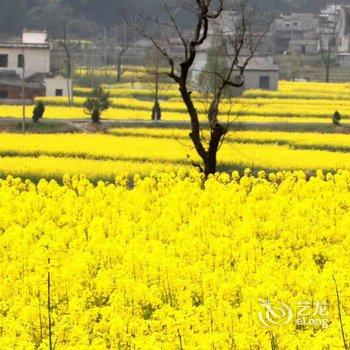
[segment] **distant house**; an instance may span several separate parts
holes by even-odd
[[[339,16],[338,33],[338,57],[340,65],[345,68],[350,68],[350,6],[342,6],[340,10]]]
[[[320,25],[322,32],[321,36],[324,40],[323,47],[328,48],[328,43],[332,43],[334,46],[340,66],[344,68],[350,68],[350,6],[346,5],[328,5],[325,9],[321,10],[320,19]]]
[[[240,90],[246,90],[257,89],[274,91],[278,90],[279,84],[279,66],[274,63],[274,57],[271,55],[265,55],[261,56],[255,56],[249,63],[245,71],[244,76],[244,84]],[[239,78],[239,73],[237,70],[237,78]]]
[[[319,19],[316,14],[304,13],[293,13],[291,14],[284,14],[275,20],[271,28],[276,53],[282,53],[288,51],[298,52],[304,54],[315,54],[318,52],[319,32]]]
[[[279,66],[275,64],[273,55],[271,53],[271,45],[270,38],[267,34],[259,46],[259,54],[256,53],[249,63],[245,70],[244,77],[244,85],[240,88],[236,89],[235,94],[240,95],[244,90],[251,89],[278,90],[279,82]],[[211,45],[216,42],[222,40],[226,41],[226,50],[233,50],[232,55],[234,54],[234,50],[230,44],[230,40],[224,40],[233,35],[234,25],[235,13],[231,11],[224,11],[221,20],[216,22],[216,26],[208,34],[207,40],[198,49],[192,72],[192,78],[197,81],[201,73],[205,71],[205,67],[208,61],[209,50]],[[237,67],[233,73],[233,79],[241,81],[240,71]],[[242,52],[239,59],[242,63],[247,57],[247,52]],[[253,40],[259,40],[261,33],[255,33],[252,37]]]
[[[240,88],[236,88],[235,95],[241,95],[244,90],[258,89],[274,91],[278,90],[279,84],[279,66],[275,64],[273,55],[266,54],[253,57],[245,70],[244,77],[244,85]],[[194,79],[197,79],[207,63],[207,51],[200,51],[197,55],[192,75]],[[233,73],[233,81],[241,81],[240,73],[238,69],[235,69]],[[240,58],[243,62],[246,58],[242,56]]]
[[[58,74],[52,74],[50,71],[50,61],[51,45],[47,40],[47,36],[46,32],[32,31],[24,30],[21,40],[8,42],[0,42],[0,100],[11,103],[15,103],[22,99],[23,77],[24,77],[25,96],[27,100],[32,100],[36,97],[45,96],[68,96],[68,87],[66,79],[62,76]]]

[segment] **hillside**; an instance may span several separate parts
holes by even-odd
[[[125,14],[142,14],[147,15],[154,12],[156,8],[159,9],[159,1],[155,0],[46,0],[0,0],[0,7],[2,10],[2,21],[0,21],[0,33],[14,34],[19,32],[25,26],[38,27],[52,31],[56,30],[55,26],[66,20],[70,20],[74,22],[76,32],[85,32],[87,28],[96,24],[103,27],[112,25]],[[325,0],[252,0],[256,5],[263,10],[268,11],[272,10],[288,12],[293,11],[318,11],[318,9],[331,1]],[[182,4],[184,0],[172,0],[167,2],[172,5]],[[350,0],[344,2],[350,4]]]

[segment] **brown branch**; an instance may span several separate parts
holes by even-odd
[[[165,8],[168,14],[170,19],[173,24],[176,31],[182,43],[185,50],[185,55],[186,61],[188,58],[188,49],[187,44],[188,44],[183,35],[172,12],[166,2],[165,4]]]
[[[141,29],[137,26],[129,22],[125,18],[125,23],[126,23],[141,36],[151,41],[156,48],[165,58],[168,62],[170,66],[171,71],[167,73],[168,76],[178,83],[180,81],[180,77],[175,73],[175,65],[174,58],[170,56],[170,55],[166,49],[162,47],[162,45],[153,37],[149,34],[143,29]]]

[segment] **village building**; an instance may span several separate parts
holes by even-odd
[[[344,68],[350,68],[350,6],[342,6],[340,12],[339,16],[338,31],[338,38],[337,42],[338,48],[338,58],[340,66]]]
[[[19,103],[23,98],[22,93],[24,84],[25,99],[32,102],[35,97],[46,96],[68,96],[68,84],[66,79],[62,75],[50,73],[50,63],[51,45],[48,41],[46,32],[32,31],[24,30],[21,40],[5,42],[0,42],[0,101],[8,103]]]
[[[257,55],[252,58],[245,70],[243,78],[244,84],[239,88],[235,88],[235,95],[241,95],[245,90],[258,89],[274,91],[278,90],[279,84],[279,66],[274,61],[274,56],[271,54],[265,54],[263,55]],[[199,51],[193,69],[192,76],[194,80],[198,80],[199,76],[204,69],[207,62],[207,51]],[[240,82],[241,78],[238,68],[235,68],[233,74],[233,81]],[[243,62],[247,57],[243,56],[239,58]]]
[[[338,36],[339,38],[340,20],[340,13],[343,6],[337,5],[330,5],[325,8],[321,10],[319,17],[319,53],[323,50],[327,50],[330,44],[333,47],[332,51],[338,52],[339,48],[339,43]]]
[[[253,33],[251,39],[256,41],[258,49],[250,61],[245,70],[243,78],[244,83],[242,87],[235,89],[235,95],[241,95],[243,91],[249,89],[278,90],[279,84],[279,67],[274,61],[274,57],[272,51],[271,38],[269,34],[257,33]],[[234,34],[234,28],[235,14],[231,11],[224,11],[222,18],[208,34],[208,37],[205,43],[199,47],[192,71],[192,78],[197,81],[200,75],[204,71],[208,61],[210,46],[218,42],[222,41],[226,42],[226,47],[227,51],[233,50],[230,44],[230,40],[225,40]],[[233,80],[241,82],[240,70],[236,67],[233,73]],[[243,50],[239,58],[242,63],[249,57],[249,53]],[[262,41],[258,43],[261,37],[263,37]],[[230,56],[230,51],[225,54]]]
[[[284,14],[275,20],[272,26],[271,31],[274,43],[274,47],[275,53],[284,53],[288,51],[294,52],[298,52],[302,54],[315,54],[319,52],[318,44],[319,20],[317,15],[308,13],[293,13],[291,14]]]
[[[330,5],[321,10],[320,17],[320,51],[322,48],[327,49],[329,44],[333,46],[336,53],[336,57],[339,65],[343,68],[350,68],[350,6],[346,5]]]
[[[314,55],[318,54],[323,50],[328,50],[329,45],[332,45],[332,50],[339,65],[343,68],[350,68],[350,5],[329,5],[321,10],[319,14],[307,14],[299,13],[282,15],[274,21],[271,30],[275,48],[275,53],[284,53],[295,52],[308,55]]]

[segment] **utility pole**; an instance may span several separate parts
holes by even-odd
[[[157,122],[161,120],[161,109],[159,101],[159,57],[158,52],[156,52],[156,56],[155,75],[155,94],[154,105],[152,111],[152,121]],[[160,29],[158,17],[157,18],[157,27],[158,25],[157,31],[157,35],[159,39],[160,33]]]
[[[102,52],[103,58],[102,56],[103,62],[105,73],[105,78],[109,77],[108,76],[108,40],[107,27],[105,26],[103,34],[103,50],[101,50]]]
[[[91,50],[90,55],[91,53],[90,60],[91,67],[90,74],[90,87],[93,88],[95,84],[95,76],[94,78],[95,70],[95,54],[96,46],[94,42],[91,47]]]
[[[154,102],[153,113],[152,117],[155,122],[158,122],[161,118],[161,110],[159,100],[159,60],[158,53],[156,57],[155,78],[155,98]]]
[[[25,77],[25,51],[23,47],[22,49],[22,91],[22,133],[25,134],[25,130],[26,126],[25,127],[26,115],[26,96]]]

